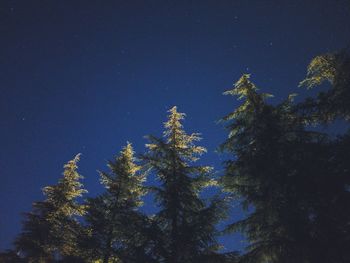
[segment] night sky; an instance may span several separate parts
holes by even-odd
[[[14,1],[0,0],[0,250],[10,247],[13,240],[20,230],[21,212],[31,211],[31,202],[43,198],[41,187],[56,183],[62,172],[62,165],[81,151],[80,171],[85,178],[83,182],[92,197],[102,191],[96,170],[106,170],[106,160],[113,158],[128,141],[132,142],[138,154],[145,150],[145,135],[152,134],[159,136],[169,108],[177,104],[179,111],[188,114],[184,124],[187,132],[201,132],[203,137],[201,144],[209,149],[200,162],[214,166],[220,174],[224,157],[215,153],[216,147],[225,140],[227,134],[217,121],[239,104],[231,97],[222,96],[222,92],[230,88],[242,73],[252,73],[252,79],[261,90],[276,95],[270,102],[278,102],[289,93],[297,92],[304,96],[308,93],[297,87],[298,83],[305,76],[307,63],[316,55],[346,47],[350,42],[350,1],[331,0],[325,1],[277,1],[253,0],[230,1]],[[236,235],[233,239],[226,237],[224,242],[228,249],[243,247],[242,237]],[[242,216],[238,208],[232,211],[231,221]],[[150,213],[153,208],[148,204],[143,210]]]

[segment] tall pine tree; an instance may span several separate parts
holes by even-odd
[[[228,122],[229,137],[222,146],[223,150],[233,154],[232,159],[226,162],[223,180],[225,189],[240,199],[243,209],[249,211],[247,217],[230,225],[228,229],[234,231],[243,231],[250,243],[245,253],[241,258],[241,262],[267,263],[288,262],[295,263],[310,262],[310,249],[312,242],[310,235],[310,226],[314,213],[311,205],[315,196],[309,193],[318,179],[319,174],[312,172],[317,169],[325,175],[326,168],[325,161],[328,157],[327,147],[325,147],[326,136],[320,133],[304,130],[303,122],[294,112],[294,108],[292,103],[294,95],[290,95],[287,100],[278,105],[273,106],[266,103],[266,99],[272,95],[257,92],[257,88],[249,79],[249,75],[243,75],[236,83],[232,90],[225,92],[225,94],[237,96],[244,101],[239,107],[225,117],[224,121]]]
[[[106,192],[95,198],[90,198],[87,204],[88,207],[86,216],[87,226],[89,234],[87,250],[89,251],[88,255],[91,259],[100,260],[104,263],[113,262],[150,262],[149,256],[146,250],[147,240],[143,230],[147,224],[147,218],[136,210],[143,204],[141,197],[147,192],[143,184],[146,174],[142,171],[142,167],[136,164],[132,146],[129,142],[114,160],[109,162],[110,173],[100,172],[101,182],[104,185]]]
[[[215,228],[216,223],[224,216],[222,201],[216,200],[207,205],[200,195],[201,191],[206,187],[213,184],[214,180],[211,177],[212,168],[208,166],[197,165],[193,164],[198,160],[200,155],[206,152],[205,148],[194,144],[201,139],[197,133],[188,135],[183,129],[181,122],[184,118],[185,114],[178,112],[176,106],[170,109],[168,119],[165,123],[165,130],[162,138],[157,138],[153,136],[149,136],[150,143],[146,145],[149,151],[143,157],[149,166],[155,173],[161,185],[153,187],[160,210],[153,219],[157,227],[158,232],[157,237],[156,247],[158,258],[158,262],[175,263],[216,262],[215,260],[219,260],[217,255],[218,245],[216,238],[217,232]]]
[[[77,241],[76,239],[80,231],[80,226],[77,220],[77,216],[82,216],[84,213],[84,207],[78,203],[77,198],[81,197],[86,191],[83,186],[79,181],[82,177],[77,171],[77,165],[80,155],[78,154],[75,158],[64,165],[64,169],[63,176],[56,185],[48,186],[43,189],[43,193],[47,198],[43,201],[33,203],[33,212],[27,213],[23,225],[23,230],[15,242],[16,248],[22,256],[24,256],[28,262],[53,262],[57,257],[62,258],[68,258],[75,257],[77,249],[76,247]]]

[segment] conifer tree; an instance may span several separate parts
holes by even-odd
[[[24,256],[28,262],[53,262],[57,256],[63,258],[70,257],[74,257],[76,252],[76,240],[80,227],[76,217],[84,215],[84,207],[77,202],[77,198],[81,197],[86,191],[83,186],[79,181],[82,177],[77,171],[77,162],[79,161],[80,153],[75,158],[64,165],[64,169],[63,176],[56,185],[48,186],[43,189],[43,193],[47,198],[43,201],[33,203],[33,212],[27,213],[23,225],[23,230],[15,242],[16,248],[20,254]]]
[[[224,93],[237,96],[245,101],[237,108],[223,119],[228,123],[229,136],[221,149],[234,155],[225,165],[225,174],[222,180],[226,190],[240,199],[243,209],[250,210],[247,217],[229,226],[228,230],[235,231],[244,231],[250,243],[245,254],[241,257],[240,262],[268,263],[287,262],[295,263],[310,262],[309,252],[312,242],[309,234],[310,230],[310,219],[312,215],[312,197],[309,197],[309,192],[317,181],[316,173],[309,173],[314,169],[325,172],[325,161],[328,156],[323,143],[325,136],[316,132],[306,131],[302,122],[294,112],[292,102],[294,95],[290,95],[287,100],[278,105],[273,106],[266,103],[266,99],[272,95],[257,92],[257,88],[249,79],[249,75],[243,75],[236,83],[232,89]]]
[[[148,220],[137,210],[143,203],[142,196],[147,192],[143,184],[146,174],[142,171],[142,167],[136,164],[132,146],[129,142],[114,160],[109,162],[110,173],[100,172],[101,182],[107,191],[96,198],[89,199],[86,218],[88,231],[90,232],[88,251],[91,258],[96,260],[100,259],[102,263],[115,262],[149,262],[148,256],[145,251],[146,239],[142,230]]]
[[[198,161],[200,155],[206,152],[206,148],[195,145],[195,142],[200,140],[199,134],[195,133],[191,134],[187,134],[184,130],[181,122],[184,118],[185,114],[178,112],[176,107],[172,107],[167,122],[164,123],[165,129],[162,139],[153,136],[149,136],[150,143],[146,145],[148,151],[143,157],[149,166],[155,173],[159,181],[160,185],[152,188],[156,196],[156,200],[160,206],[160,210],[153,219],[158,229],[156,247],[158,258],[158,262],[175,263],[216,262],[218,257],[217,253],[218,245],[215,237],[217,233],[214,225],[225,215],[221,200],[215,200],[208,205],[200,197],[201,190],[209,185],[213,185],[214,181],[211,177],[212,168],[208,166],[196,165],[193,163]]]

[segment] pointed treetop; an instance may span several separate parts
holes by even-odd
[[[194,161],[198,160],[198,156],[206,152],[206,149],[203,147],[195,145],[195,142],[201,140],[200,134],[198,133],[187,134],[183,128],[182,121],[186,115],[185,113],[181,113],[177,111],[177,107],[175,106],[169,110],[168,120],[164,124],[165,129],[163,135],[164,140],[157,138],[153,136],[147,136],[151,142],[145,146],[151,151],[174,151],[181,155],[181,157],[190,161]]]
[[[136,159],[134,156],[135,152],[134,153],[133,147],[131,143],[127,141],[127,142],[126,146],[123,147],[120,153],[120,155],[121,156],[117,157],[117,161],[123,162],[124,161],[126,165],[129,169],[128,168],[128,172],[132,175],[139,171],[142,168],[134,163]]]
[[[134,156],[134,151],[131,143],[127,141],[127,145],[123,147],[118,156],[115,157],[114,161],[111,161],[107,164],[111,171],[108,173],[104,172],[100,172],[100,181],[104,186],[109,194],[110,195],[119,199],[117,200],[133,200],[134,206],[139,206],[143,204],[141,198],[146,192],[145,188],[142,185],[146,178],[146,173],[142,172],[142,167],[135,163],[136,159]]]
[[[78,153],[74,158],[64,165],[64,169],[74,170],[78,168],[77,164],[80,160],[81,153]],[[65,173],[62,175],[66,176],[70,174],[69,173]]]
[[[255,110],[259,108],[263,105],[266,98],[274,97],[273,95],[266,93],[257,93],[258,89],[255,84],[250,81],[250,74],[243,74],[241,78],[235,83],[233,88],[223,93],[225,95],[238,96],[238,100],[245,99],[243,103],[231,113],[224,117],[221,121],[229,121],[245,114],[248,112],[255,112]]]
[[[128,160],[133,161],[134,159],[134,151],[132,145],[133,144],[128,141],[127,142],[126,146],[124,146],[120,152],[120,157],[118,158],[126,158]]]
[[[250,81],[250,74],[243,74],[240,78],[234,85],[232,89],[224,92],[223,94],[225,95],[229,95],[238,96],[240,100],[241,99],[245,97],[247,97],[250,92],[254,92],[258,90],[256,86]]]
[[[63,214],[68,216],[79,215],[84,215],[84,206],[78,204],[76,199],[80,197],[88,191],[83,188],[83,184],[79,180],[83,178],[77,171],[78,167],[77,164],[80,159],[80,152],[71,160],[67,162],[64,166],[63,177],[59,179],[58,184],[44,187],[43,192],[47,197],[46,202],[50,203],[57,208],[55,215]]]
[[[127,143],[125,147],[124,148],[128,150],[126,151],[133,152],[133,150],[132,143],[128,141],[125,143]]]
[[[135,175],[135,174],[142,168],[134,163],[135,162],[134,151],[131,143],[127,141],[127,145],[123,147],[119,155],[115,157],[115,162],[109,161],[108,166],[114,174],[114,177],[109,175],[103,172],[99,172],[101,177],[101,183],[108,189],[115,187],[115,183],[116,185],[118,180],[115,176],[116,174],[119,177],[127,177]]]
[[[171,114],[168,115],[168,119],[164,124],[165,129],[167,129],[164,132],[164,136],[166,137],[176,130],[180,131],[183,127],[181,123],[181,119],[182,121],[186,115],[184,114],[186,113],[178,113],[176,105],[169,110],[167,111]]]
[[[163,133],[164,137],[167,139],[167,143],[172,144],[174,148],[181,149],[190,149],[196,154],[201,154],[207,151],[204,147],[196,146],[194,144],[195,141],[200,141],[201,139],[200,134],[198,133],[187,134],[183,128],[181,121],[185,118],[186,114],[178,112],[176,105],[169,110],[168,120],[164,124],[165,130]],[[193,158],[194,161],[197,158]]]

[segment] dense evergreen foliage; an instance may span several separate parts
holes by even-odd
[[[63,176],[56,185],[48,186],[43,189],[45,200],[34,202],[32,211],[24,215],[22,231],[14,242],[14,248],[0,254],[0,262],[90,262],[109,263],[113,262],[130,263],[214,263],[218,262],[235,263],[345,263],[350,261],[350,132],[348,128],[350,117],[350,57],[347,50],[338,53],[321,55],[314,58],[309,65],[306,78],[300,83],[300,87],[313,88],[319,86],[320,92],[314,97],[296,103],[296,95],[292,94],[278,104],[269,102],[270,94],[262,93],[250,79],[250,75],[244,74],[225,95],[237,96],[242,103],[221,120],[227,127],[228,137],[218,148],[229,155],[224,164],[224,173],[216,177],[213,168],[200,164],[200,156],[206,152],[206,148],[196,145],[200,138],[198,133],[186,134],[182,124],[185,114],[178,112],[176,106],[170,109],[162,137],[148,136],[147,150],[137,159],[129,142],[113,160],[108,162],[109,172],[100,172],[100,181],[105,189],[100,195],[78,201],[86,191],[80,181],[82,177],[77,171],[78,155],[64,166]],[[224,232],[228,233],[239,232],[244,234],[249,242],[244,251],[223,253],[218,237],[222,233],[217,226],[227,218],[230,206],[238,201],[246,213],[243,219],[230,218]],[[158,210],[152,215],[141,213],[144,197],[148,193],[153,194]],[[336,122],[348,131],[335,136],[326,133]],[[208,187],[215,187],[217,194],[204,200],[201,192]],[[145,184],[148,173],[158,179],[152,184]]]
[[[136,210],[142,205],[142,196],[147,192],[142,184],[145,179],[145,173],[141,171],[141,167],[135,163],[134,150],[129,142],[123,149],[118,157],[108,163],[111,173],[100,172],[100,179],[106,190],[104,194],[87,200],[87,213],[85,217],[87,223],[86,230],[87,232],[82,246],[83,250],[82,253],[86,253],[87,257],[95,260],[102,259],[102,263],[107,263],[111,261],[134,262],[146,262],[147,254],[145,250],[146,238],[143,234],[142,228],[148,219]]]
[[[83,177],[77,173],[77,164],[80,155],[78,154],[75,158],[64,165],[64,169],[63,176],[56,185],[48,186],[43,189],[46,200],[33,203],[33,211],[29,213],[25,214],[25,220],[23,223],[23,231],[18,237],[15,242],[16,250],[19,252],[20,256],[25,258],[27,262],[50,262],[60,258],[72,258],[76,257],[77,245],[77,238],[81,230],[81,226],[77,220],[77,216],[82,216],[85,211],[85,206],[78,203],[76,199],[80,197],[86,192],[79,180]]]
[[[325,123],[330,124],[337,119],[341,119],[349,121],[350,117],[350,72],[350,59],[349,50],[341,50],[343,51],[318,56],[313,59],[308,67],[307,78],[300,83],[300,86],[309,88],[310,89],[318,86],[326,82],[331,83],[331,88],[326,91],[319,92],[316,98],[309,98],[297,106],[300,112],[305,119],[312,123]]]
[[[206,262],[208,257],[214,259],[218,248],[215,236],[216,232],[215,225],[223,216],[222,202],[219,200],[214,200],[210,204],[206,205],[199,195],[202,189],[215,183],[211,176],[212,168],[208,166],[194,165],[194,161],[198,161],[198,156],[206,152],[205,148],[195,145],[196,141],[200,140],[199,134],[187,134],[183,129],[181,122],[185,115],[178,112],[176,107],[173,107],[165,125],[164,138],[157,138],[149,135],[150,143],[146,145],[149,150],[143,157],[146,161],[150,168],[154,169],[161,186],[152,188],[156,195],[156,200],[159,204],[161,209],[153,219],[158,227],[157,235],[160,242],[157,248],[159,251],[159,262],[175,263],[180,262]]]
[[[246,251],[240,258],[240,262],[262,262],[266,263],[277,262],[350,262],[349,247],[350,198],[349,185],[350,176],[348,163],[349,157],[348,134],[335,139],[322,132],[311,129],[309,125],[331,124],[335,120],[347,121],[349,116],[349,73],[349,56],[342,52],[338,54],[329,54],[317,57],[309,65],[307,78],[300,83],[311,88],[327,79],[332,85],[331,89],[325,92],[320,92],[316,98],[309,98],[298,104],[293,103],[294,94],[290,95],[285,101],[277,105],[268,104],[266,100],[270,95],[258,92],[257,88],[249,79],[249,75],[243,75],[230,91],[224,94],[234,95],[245,101],[238,108],[222,119],[228,123],[229,137],[220,149],[233,154],[233,158],[225,163],[226,171],[222,179],[224,189],[241,200],[242,208],[249,211],[247,217],[230,225],[227,230],[232,231],[241,231],[245,233],[250,243]]]

